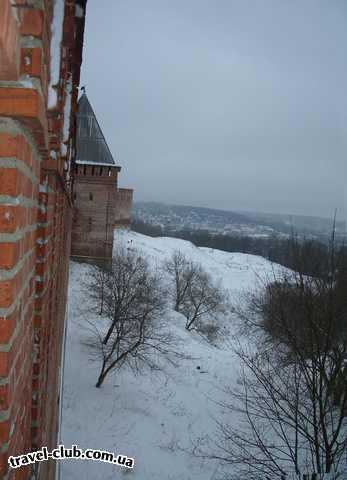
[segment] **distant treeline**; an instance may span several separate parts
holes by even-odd
[[[300,261],[300,270],[305,272],[308,275],[324,275],[322,258],[327,258],[329,249],[327,245],[312,239],[298,239],[293,234],[290,238],[286,238],[275,236],[267,237],[235,236],[229,235],[215,234],[205,230],[191,230],[171,231],[158,226],[146,223],[138,219],[134,219],[132,225],[132,230],[152,237],[165,236],[187,240],[200,247],[207,247],[221,250],[229,252],[237,252],[258,255],[292,269],[297,270],[299,266],[296,262]]]

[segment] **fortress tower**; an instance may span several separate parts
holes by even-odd
[[[129,189],[118,189],[118,177],[121,167],[116,165],[86,94],[84,92],[78,103],[76,153],[74,184],[74,215],[72,233],[72,249],[71,254],[74,258],[87,261],[108,261],[112,258],[113,240],[114,229],[118,226],[126,226],[130,224],[130,212],[132,204],[132,197],[133,191]]]

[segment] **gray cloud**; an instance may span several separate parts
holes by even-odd
[[[335,208],[343,209],[345,176],[347,105],[346,95],[347,77],[347,2],[341,0],[148,0],[88,0],[82,83],[87,84],[87,94],[95,110],[112,152],[123,169],[120,183],[135,187],[137,200],[158,200],[228,209],[249,209],[276,212],[331,216]]]

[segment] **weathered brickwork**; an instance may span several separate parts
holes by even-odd
[[[131,212],[133,200],[133,189],[118,188],[116,195],[115,218],[115,227],[129,227],[131,222]]]
[[[114,167],[83,165],[76,165],[74,192],[74,218],[72,232],[72,256],[85,261],[96,259],[109,261],[112,256],[114,228],[130,227],[133,195],[133,189],[117,188],[117,179],[120,168]]]
[[[131,221],[131,211],[133,200],[133,189],[117,188],[117,180],[120,167],[115,167],[84,165],[76,165],[74,189],[74,217],[72,231],[72,248],[71,253],[73,258],[84,261],[95,261],[107,262],[111,260],[112,254],[115,228],[129,228]]]
[[[41,480],[52,480],[55,475],[55,463],[40,463],[40,468],[8,470],[7,456],[20,454],[47,445],[50,449],[57,444],[59,417],[61,361],[65,319],[72,213],[73,162],[75,149],[75,117],[82,52],[86,0],[0,0],[0,478],[13,480],[35,478]],[[52,76],[53,60],[58,66],[56,82]],[[60,30],[57,53],[51,48]]]
[[[112,256],[113,236],[114,226],[117,184],[117,176],[121,168],[117,167],[82,165],[76,165],[74,193],[74,218],[72,234],[72,255],[85,260],[96,258],[103,261],[109,260]]]
[[[114,228],[126,228],[130,226],[133,197],[133,190],[121,188],[117,186],[120,167],[114,167],[90,165],[75,165],[74,203],[74,216],[72,232],[72,248],[71,253],[74,258],[84,261],[95,261],[107,262],[111,260],[112,256],[114,233]]]
[[[74,216],[72,232],[72,248],[71,253],[74,259],[85,261],[95,261],[107,262],[111,260],[112,254],[115,228],[130,228],[133,196],[133,189],[117,189],[117,174],[116,167],[109,177],[107,172],[110,167],[94,167],[94,172],[102,168],[107,171],[102,175],[92,172],[93,166],[79,166],[75,169],[81,173],[76,173],[74,191]]]

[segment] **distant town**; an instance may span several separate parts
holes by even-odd
[[[159,202],[135,202],[133,209],[134,221],[140,221],[161,228],[164,233],[176,233],[182,231],[189,231],[202,230],[217,234],[266,238],[274,236],[281,238],[288,238],[293,232],[299,236],[322,241],[327,241],[331,236],[334,225],[334,220],[328,218],[298,215],[237,211],[229,211],[199,207],[167,204]],[[335,227],[336,235],[340,241],[346,238],[346,222],[336,221]]]

